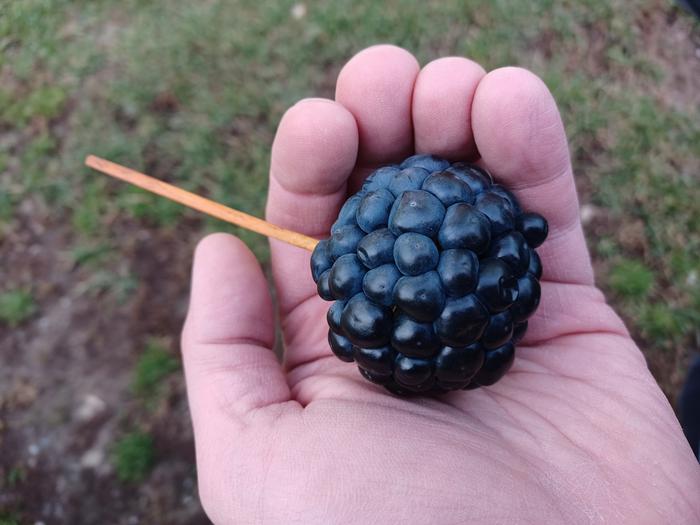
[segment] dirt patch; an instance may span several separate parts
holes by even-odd
[[[13,509],[29,522],[60,523],[116,523],[152,523],[207,523],[197,500],[192,437],[182,374],[176,373],[167,383],[158,406],[148,409],[135,402],[130,387],[134,365],[149,336],[168,334],[172,355],[177,355],[177,337],[186,307],[191,250],[197,234],[156,233],[135,224],[114,224],[112,233],[120,240],[120,255],[100,270],[117,274],[124,265],[140,285],[125,302],[89,286],[91,271],[76,267],[65,248],[73,243],[69,227],[45,214],[21,214],[0,248],[0,259],[4,261],[2,279],[29,287],[41,307],[37,315],[15,330],[4,328],[0,334],[0,448],[1,508]],[[117,481],[111,459],[115,438],[135,425],[146,428],[155,440],[157,466],[142,483],[130,484]]]

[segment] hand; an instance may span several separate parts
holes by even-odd
[[[314,236],[325,238],[341,204],[374,167],[400,160],[416,151],[434,153],[452,159],[478,159],[531,210],[547,216],[551,236],[539,250],[543,263],[542,303],[517,351],[513,369],[495,386],[435,398],[401,399],[362,379],[354,366],[339,361],[328,349],[325,313],[329,305],[318,297],[309,272],[309,252],[272,241],[271,261],[285,344],[284,368],[271,351],[275,336],[271,297],[263,273],[250,251],[235,237],[218,234],[202,240],[195,256],[190,310],[183,335],[184,362],[195,434],[200,493],[206,511],[216,523],[454,523],[477,522],[574,523],[700,523],[700,471],[673,412],[624,326],[596,286],[579,218],[577,198],[564,130],[553,98],[539,78],[520,68],[502,68],[486,74],[478,64],[463,58],[443,58],[421,69],[409,52],[388,45],[365,49],[346,64],[337,81],[336,100],[306,99],[289,109],[280,123],[272,152],[267,218],[273,223]]]

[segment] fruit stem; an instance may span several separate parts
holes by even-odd
[[[93,155],[88,155],[85,160],[86,165],[98,171],[134,185],[138,187],[240,227],[287,243],[313,252],[318,240],[300,233],[285,229],[253,216],[231,208],[126,167]]]

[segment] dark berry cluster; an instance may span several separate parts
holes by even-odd
[[[539,214],[523,212],[515,197],[503,187],[493,183],[490,175],[479,167],[463,163],[452,164],[435,156],[415,155],[399,165],[380,168],[368,177],[361,190],[346,201],[331,229],[331,238],[319,242],[311,257],[312,275],[322,299],[334,301],[327,313],[330,349],[343,361],[356,362],[363,377],[397,393],[417,393],[472,388],[494,384],[509,370],[514,358],[514,346],[526,332],[527,320],[539,305],[542,267],[535,249],[547,238],[547,222]]]

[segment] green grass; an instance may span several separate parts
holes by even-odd
[[[135,394],[143,399],[150,400],[156,398],[159,393],[161,384],[164,379],[179,368],[179,362],[167,349],[162,341],[158,339],[151,339],[148,342],[144,351],[139,358],[135,367],[132,383],[132,387]]]
[[[155,462],[155,452],[153,440],[149,434],[137,431],[124,435],[121,439],[115,443],[113,454],[113,462],[116,474],[119,479],[124,482],[138,482],[143,480],[149,473]]]
[[[0,525],[20,525],[21,522],[15,513],[5,513],[0,510]]]
[[[7,324],[13,328],[30,318],[36,311],[37,307],[32,295],[28,290],[18,289],[0,293],[0,322]]]
[[[13,488],[20,484],[24,482],[27,476],[26,470],[21,467],[14,467],[8,472],[7,477],[7,484],[9,488]]]
[[[263,215],[270,145],[279,119],[288,106],[305,96],[333,96],[333,81],[344,60],[367,45],[389,41],[408,48],[424,63],[439,55],[467,55],[490,69],[514,63],[532,69],[548,83],[558,101],[570,138],[574,167],[585,191],[584,198],[602,209],[611,225],[589,237],[595,258],[612,272],[598,277],[643,343],[664,339],[683,349],[695,337],[700,299],[700,264],[695,254],[700,253],[700,189],[696,176],[700,169],[700,123],[691,110],[664,93],[684,64],[654,57],[646,37],[649,20],[670,7],[659,0],[532,0],[452,0],[438,3],[402,0],[307,4],[307,16],[296,20],[290,13],[294,0],[264,3],[247,0],[224,2],[149,1],[26,0],[8,3],[0,17],[0,68],[5,74],[0,94],[0,152],[0,233],[12,230],[15,211],[26,198],[44,200],[58,220],[70,223],[75,232],[74,246],[66,248],[95,273],[86,286],[99,293],[110,292],[127,301],[138,285],[129,271],[101,267],[109,262],[102,252],[80,254],[82,248],[102,246],[117,217],[153,230],[176,231],[183,226],[240,233],[264,262],[268,245],[263,238],[203,217],[158,198],[101,177],[81,166],[85,154],[94,152],[257,215]],[[641,246],[631,246],[621,225],[642,223]],[[120,238],[109,244],[118,252]]]
[[[608,284],[612,291],[627,299],[640,299],[646,296],[652,288],[654,281],[654,276],[652,271],[646,267],[641,262],[634,260],[622,260],[615,265],[610,272]]]
[[[57,117],[62,110],[69,95],[66,90],[57,86],[44,86],[31,91],[26,98],[22,98],[12,97],[8,92],[0,92],[0,103],[4,102],[0,107],[4,107],[0,114],[0,122],[16,125],[25,125],[35,118],[46,119],[51,119]]]

